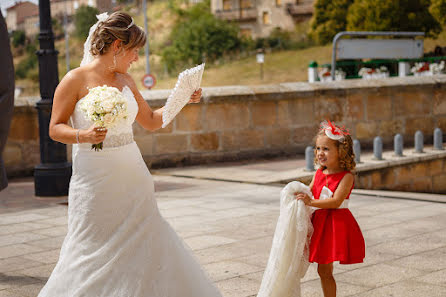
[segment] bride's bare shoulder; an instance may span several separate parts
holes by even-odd
[[[72,87],[76,87],[76,85],[81,84],[83,80],[83,72],[85,72],[78,68],[71,70],[62,78],[62,79],[59,84],[60,85],[64,86],[65,85],[69,85]]]
[[[83,67],[79,67],[72,70],[71,70],[63,77],[58,86],[58,88],[64,88],[64,89],[68,88],[72,90],[79,90],[83,89],[85,85],[88,80],[88,71]]]
[[[85,87],[86,81],[87,81],[85,69],[81,69],[84,67],[80,67],[69,71],[62,79],[58,85],[56,89],[55,97],[59,97],[59,93],[66,100],[68,99],[75,102],[79,99],[80,94]]]

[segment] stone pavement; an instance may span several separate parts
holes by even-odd
[[[280,186],[156,175],[155,180],[158,204],[163,215],[191,248],[202,265],[225,297],[239,297],[256,296],[268,257],[278,213]],[[439,198],[423,201],[423,195],[417,194],[417,200],[404,199],[404,193],[396,198],[388,198],[382,190],[374,197],[372,192],[352,195],[350,208],[362,228],[366,241],[366,258],[364,263],[353,265],[335,265],[335,276],[338,287],[338,296],[379,297],[387,296],[400,297],[446,296],[446,204]],[[67,204],[52,202],[51,198],[41,201],[33,197],[33,182],[29,179],[11,183],[0,195],[0,297],[36,296],[45,283],[57,261],[60,247],[67,230]],[[303,297],[314,297],[322,295],[315,264],[312,264],[302,283]],[[257,164],[250,168],[260,170],[263,165]],[[62,198],[56,201],[63,202],[66,197]]]

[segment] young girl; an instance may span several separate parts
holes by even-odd
[[[365,256],[365,246],[364,239],[359,226],[348,208],[349,197],[354,185],[354,177],[351,172],[355,167],[354,155],[351,138],[347,131],[334,125],[329,121],[321,123],[321,128],[316,137],[315,156],[315,162],[321,166],[316,172],[309,186],[312,192],[314,199],[303,193],[297,193],[295,198],[303,200],[306,205],[318,208],[314,213],[312,219],[314,230],[311,240],[309,261],[318,263],[318,272],[325,297],[331,297],[336,296],[336,284],[333,274],[333,262],[338,261],[342,264],[362,263]],[[333,193],[331,198],[321,194],[321,192],[327,193],[328,188],[328,193]]]

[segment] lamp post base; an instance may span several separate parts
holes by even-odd
[[[47,197],[68,196],[68,188],[72,172],[71,163],[66,162],[64,163],[38,164],[35,168],[34,174],[35,184],[35,195],[38,196]]]

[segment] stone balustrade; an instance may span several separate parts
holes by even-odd
[[[410,77],[369,80],[347,80],[338,82],[310,83],[301,82],[254,86],[231,86],[203,88],[203,103],[188,105],[167,128],[153,132],[145,131],[138,124],[134,125],[135,140],[139,146],[147,164],[152,167],[159,167],[263,157],[303,154],[306,146],[311,145],[321,121],[329,119],[340,125],[344,125],[350,130],[352,137],[361,141],[362,148],[367,149],[372,147],[374,137],[378,135],[382,138],[384,147],[392,147],[394,134],[401,133],[408,145],[412,145],[414,133],[418,130],[423,132],[426,143],[432,143],[433,129],[438,127],[446,132],[446,74],[428,77]],[[39,156],[37,114],[32,99],[25,103],[16,105],[10,134],[4,156],[9,175],[31,174],[34,166],[39,163]],[[164,104],[170,90],[142,91],[144,97],[152,108],[158,108]]]

